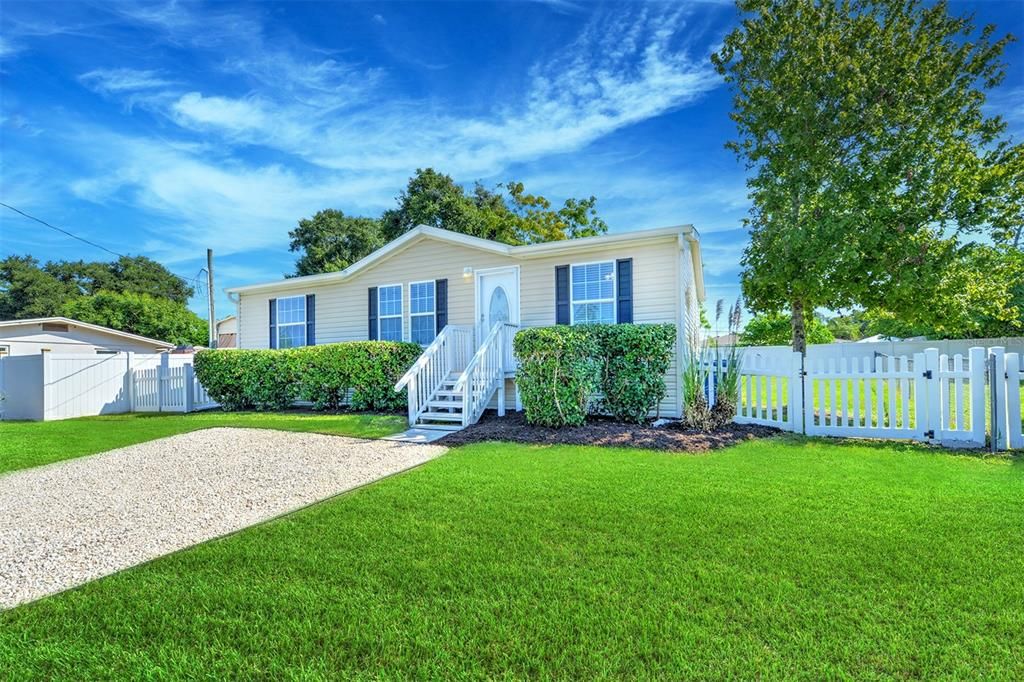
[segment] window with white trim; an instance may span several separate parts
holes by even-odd
[[[571,324],[600,323],[615,324],[615,261],[608,261],[575,265],[571,265]]]
[[[278,298],[276,302],[277,348],[282,349],[304,346],[306,345],[306,299],[304,295],[290,297]]]
[[[411,341],[425,346],[430,344],[436,336],[436,300],[435,281],[414,282],[410,283],[410,321]]]
[[[383,341],[403,341],[402,321],[403,313],[403,289],[402,284],[378,287],[378,313],[379,339]]]

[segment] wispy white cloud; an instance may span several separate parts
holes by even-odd
[[[160,89],[175,85],[175,81],[169,80],[164,77],[157,71],[126,68],[113,68],[109,69],[96,69],[79,75],[79,81],[94,91],[106,94],[118,94],[131,93],[146,90]]]
[[[216,129],[230,142],[267,146],[329,169],[358,172],[376,172],[439,164],[458,176],[488,175],[509,164],[579,149],[614,131],[694,102],[719,84],[703,53],[697,54],[677,34],[686,25],[683,13],[664,14],[646,10],[626,19],[619,13],[594,20],[560,57],[532,66],[524,95],[471,115],[455,115],[444,105],[398,98],[388,92],[375,93],[385,79],[383,72],[331,61],[308,65],[293,59],[238,58],[227,64],[266,86],[244,97],[199,91],[185,95],[171,107],[172,119],[182,127],[209,132]],[[269,84],[289,84],[284,88],[270,88]]]

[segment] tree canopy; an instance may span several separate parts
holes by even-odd
[[[206,321],[180,303],[164,298],[158,298],[145,293],[101,291],[91,295],[75,297],[65,302],[60,314],[78,320],[181,345],[203,345],[207,343],[208,330]]]
[[[788,311],[756,315],[746,324],[739,338],[739,345],[746,346],[785,345],[789,344],[791,339],[791,316]],[[805,318],[805,325],[808,344],[823,344],[832,343],[835,339],[829,328],[819,319],[812,315]]]
[[[973,257],[964,237],[982,232],[1004,241],[1015,236],[1024,204],[1024,149],[1005,138],[1006,122],[984,112],[985,91],[1000,83],[1006,72],[1000,57],[1011,36],[996,39],[992,25],[977,31],[970,18],[950,16],[945,1],[928,7],[918,0],[739,0],[745,21],[728,35],[712,62],[734,90],[733,114],[740,136],[729,144],[753,173],[747,182],[753,204],[748,222],[752,236],[743,256],[742,286],[747,302],[756,313],[790,309],[793,347],[804,349],[806,313],[819,307],[841,309],[855,306],[883,310],[910,323],[923,323],[943,312]],[[992,311],[994,317],[1007,317],[1007,311]]]
[[[296,263],[294,276],[300,276],[342,270],[383,245],[384,241],[379,221],[370,218],[346,216],[341,210],[326,209],[318,212],[311,218],[300,219],[296,229],[289,232],[291,251],[303,253]]]
[[[12,255],[0,261],[0,320],[64,316],[174,343],[202,344],[207,342],[206,322],[185,305],[193,292],[192,287],[155,261],[145,257],[123,257],[114,262],[52,261],[41,265],[34,257]]]
[[[346,216],[337,209],[324,209],[312,217],[300,220],[297,228],[290,231],[291,250],[301,254],[296,263],[295,276],[342,270],[385,243],[422,224],[510,244],[525,244],[598,235],[607,232],[607,224],[597,215],[595,197],[567,200],[556,210],[546,197],[526,193],[523,183],[511,181],[490,189],[477,182],[469,193],[448,175],[428,168],[417,170],[399,196],[395,207],[384,211],[380,219]]]

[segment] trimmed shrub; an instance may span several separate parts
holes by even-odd
[[[303,399],[313,402],[315,409],[338,409],[351,389],[351,407],[356,410],[391,411],[402,409],[407,403],[407,393],[393,391],[393,386],[423,352],[419,344],[402,342],[367,341],[323,345],[297,349],[300,358],[299,366],[300,394]]]
[[[201,350],[194,355],[195,375],[211,397],[227,410],[280,410],[289,407],[299,394],[295,363],[296,353],[291,350]]]
[[[603,396],[603,410],[622,421],[641,423],[655,410],[667,393],[664,377],[669,368],[676,339],[676,329],[674,324],[620,324],[616,325],[594,325],[589,328],[596,338],[600,357],[602,361],[601,389]]]
[[[604,325],[558,326],[523,330],[516,335],[513,345],[519,364],[517,383],[528,422],[548,426],[581,425],[588,413],[606,412],[623,421],[642,423],[666,395],[665,376],[671,362],[677,329],[671,324],[622,324]]]
[[[317,410],[338,410],[351,390],[351,407],[356,410],[391,411],[402,408],[406,403],[406,393],[393,391],[394,384],[423,351],[419,345],[411,343],[368,341],[318,345],[285,350],[203,350],[195,354],[196,376],[209,394],[227,410],[278,410],[288,408],[296,399],[309,400]]]
[[[528,423],[549,426],[582,425],[585,420],[598,385],[601,369],[595,337],[585,327],[556,326],[522,330],[513,339],[513,348],[519,363],[516,380]]]

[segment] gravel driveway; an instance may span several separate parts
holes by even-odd
[[[243,528],[422,463],[443,454],[445,447],[257,429],[211,428],[0,476],[0,609],[54,593],[174,551]]]

